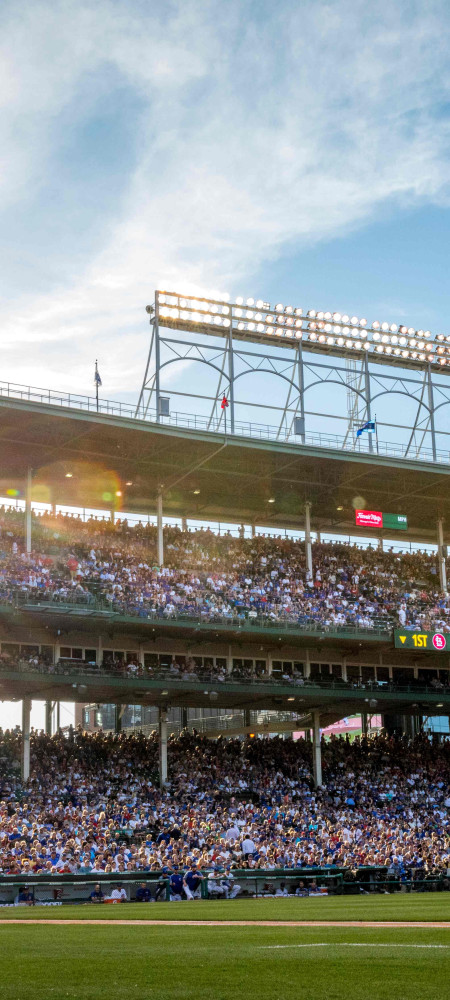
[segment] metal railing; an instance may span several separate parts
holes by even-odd
[[[0,381],[0,397],[78,410],[85,412],[129,419],[144,420],[157,426],[168,426],[182,429],[214,432],[224,434],[225,430],[220,418],[176,411],[167,416],[158,418],[156,410],[118,401],[99,399],[98,404],[95,397],[86,395],[18,384],[7,381]],[[303,441],[293,433],[281,434],[278,426],[248,421],[234,421],[234,436],[254,438],[271,441],[288,442],[322,448],[349,452],[355,454],[374,454],[369,451],[369,441],[359,438],[357,447],[347,436],[311,431],[306,431]],[[437,450],[435,456],[431,448],[422,447],[406,455],[408,444],[378,441],[377,448],[378,454],[384,457],[404,458],[408,457],[414,460],[450,465],[450,450]]]
[[[347,680],[332,678],[315,678],[298,675],[251,674],[234,669],[232,673],[219,676],[218,671],[197,667],[197,672],[182,673],[177,676],[168,668],[157,666],[148,667],[140,666],[135,670],[126,664],[99,665],[82,661],[61,660],[56,664],[35,663],[19,659],[13,663],[0,660],[0,676],[14,674],[37,674],[62,678],[68,677],[85,678],[117,678],[132,682],[137,688],[144,681],[156,682],[183,690],[207,685],[216,691],[226,690],[227,685],[241,685],[248,688],[273,686],[297,691],[297,697],[318,691],[344,693],[354,692],[355,696],[362,691],[378,696],[394,693],[432,696],[447,699],[450,693],[450,685],[441,683],[439,688],[432,684],[428,684],[419,679],[403,683],[401,679],[388,681],[366,680]]]
[[[150,608],[83,595],[63,596],[56,593],[51,595],[33,596],[22,590],[4,590],[0,589],[0,605],[24,608],[28,606],[42,611],[53,610],[72,612],[76,611],[96,613],[102,616],[108,615],[123,620],[137,619],[146,621],[150,624],[173,624],[212,627],[217,630],[227,630],[231,628],[251,632],[273,630],[318,638],[332,636],[360,639],[365,637],[390,642],[395,622],[391,617],[382,618],[375,615],[371,627],[354,624],[337,625],[333,623],[328,624],[310,620],[300,620],[305,616],[291,617],[260,615],[244,610],[238,611],[225,615],[208,611],[174,611],[168,614],[162,609]]]
[[[392,872],[387,867],[329,868],[312,867],[304,869],[233,869],[216,875],[204,869],[197,895],[204,900],[222,898],[262,898],[355,894],[368,894],[409,892],[450,891],[450,879],[442,872],[425,874],[419,869],[410,869],[401,873]],[[144,884],[148,894],[145,902],[165,902],[171,900],[170,873],[144,870],[130,872],[115,872],[93,871],[86,874],[73,874],[23,873],[19,875],[0,875],[0,907],[38,905],[43,906],[110,903],[113,889],[119,886],[124,890],[124,902],[137,902],[138,887]],[[97,884],[100,890],[93,902],[91,895]],[[21,899],[24,889],[29,901]],[[186,898],[183,891],[181,898]]]

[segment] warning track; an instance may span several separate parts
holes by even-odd
[[[137,926],[212,927],[224,926],[229,927],[306,927],[310,928],[321,927],[347,928],[352,927],[383,928],[406,928],[415,929],[437,928],[450,930],[450,921],[329,921],[319,920],[313,921],[257,920],[190,920],[100,919],[64,919],[13,918],[9,919],[0,919],[0,925],[60,925]]]

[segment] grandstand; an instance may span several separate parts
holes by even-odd
[[[436,718],[448,718],[450,702],[450,627],[445,538],[450,466],[436,446],[436,425],[422,427],[422,439],[431,435],[432,451],[405,448],[401,457],[336,441],[308,443],[303,406],[297,431],[275,440],[238,431],[235,420],[208,425],[202,420],[169,421],[159,393],[153,412],[147,372],[137,410],[117,404],[4,385],[0,396],[3,510],[0,519],[2,544],[0,670],[2,700],[22,700],[22,733],[3,737],[3,759],[10,769],[3,779],[3,794],[14,807],[18,796],[27,795],[38,826],[40,800],[33,799],[52,774],[52,810],[61,798],[71,825],[70,795],[79,809],[87,783],[93,782],[92,802],[104,815],[105,786],[95,786],[96,760],[107,785],[128,752],[136,770],[123,776],[123,793],[133,798],[134,811],[122,821],[142,833],[149,822],[147,811],[159,785],[165,807],[158,806],[158,837],[167,823],[183,826],[185,809],[199,793],[213,797],[216,783],[222,826],[229,820],[224,801],[243,799],[237,841],[246,830],[249,842],[264,842],[273,868],[340,867],[341,877],[356,867],[375,867],[393,879],[431,880],[446,888],[447,750],[422,735]],[[324,825],[334,822],[325,805],[328,786],[341,808],[339,826],[356,830],[354,810],[363,826],[367,783],[382,826],[390,825],[391,842],[380,849],[374,827],[362,851],[349,850],[326,835],[309,854],[283,846],[247,806],[250,794],[266,805],[292,798],[291,825],[302,811],[312,824],[319,808]],[[12,856],[3,861],[10,875],[78,873],[80,862],[69,837],[55,859],[46,847],[45,865],[24,856],[22,869]],[[350,752],[320,739],[323,728],[351,714],[361,716],[363,738]],[[413,836],[406,845],[390,801],[395,791],[413,824],[421,824],[426,853]],[[132,851],[120,872],[163,869],[168,858],[149,847],[144,857]],[[80,728],[52,734],[53,709],[61,702],[74,702]],[[46,701],[45,735],[30,734],[31,700]],[[439,820],[416,791],[403,783],[410,770],[419,786],[427,783]],[[368,548],[364,514],[379,517],[378,543]],[[22,806],[7,820],[7,836],[13,840],[23,821]],[[366,742],[371,716],[381,717],[385,735]],[[296,732],[301,740],[252,741],[253,737]],[[240,848],[220,861],[238,866],[247,859]],[[153,326],[175,324],[159,310],[157,292]],[[107,874],[109,862],[87,865],[88,872]],[[236,532],[210,530],[205,524],[236,525]],[[433,362],[427,360],[423,383],[430,388]],[[402,547],[391,543],[395,528],[401,530]],[[199,832],[209,813],[200,810],[196,820]],[[197,860],[206,865],[200,833]],[[240,330],[236,338],[252,340],[253,332]],[[370,418],[370,371],[365,414]],[[139,771],[144,796],[133,785]],[[66,781],[66,767],[81,785]],[[423,364],[411,355],[407,368]],[[193,859],[180,852],[180,865]],[[359,775],[355,799],[352,778]],[[109,726],[116,736],[100,733]]]

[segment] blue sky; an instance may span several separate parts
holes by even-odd
[[[17,3],[5,1],[0,12],[1,146],[0,217],[1,357],[2,379],[90,393],[94,358],[99,358],[105,396],[137,395],[147,348],[148,328],[143,308],[157,286],[196,292],[222,291],[358,313],[448,331],[449,133],[450,65],[449,58],[450,14],[446,2],[364,2],[360,0],[253,2],[111,0]]]

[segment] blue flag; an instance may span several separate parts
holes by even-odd
[[[373,432],[375,432],[376,427],[375,426],[375,422],[373,421],[368,421],[358,429],[356,433],[356,437],[359,438],[364,431]]]
[[[96,367],[94,379],[94,383],[99,386],[103,385],[102,384],[102,381],[99,373],[97,368]]]

